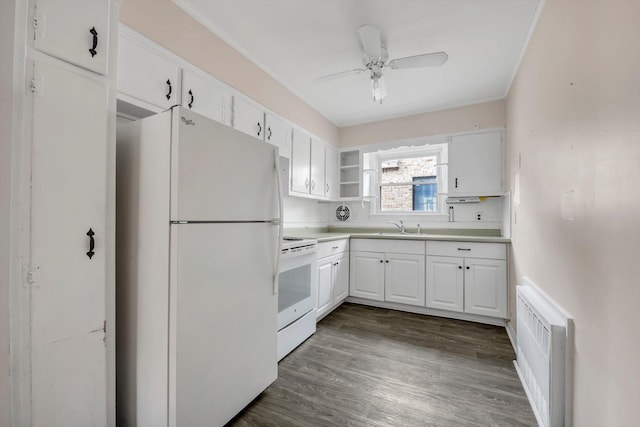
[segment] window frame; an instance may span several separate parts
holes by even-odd
[[[374,181],[372,185],[375,190],[375,194],[370,204],[370,215],[375,216],[429,216],[429,217],[446,215],[444,206],[447,195],[447,184],[446,169],[442,167],[447,163],[442,161],[447,158],[447,143],[440,144],[427,144],[422,146],[400,147],[392,148],[375,152],[365,153],[374,156],[371,166],[375,166]],[[381,208],[382,196],[381,191],[383,186],[391,186],[410,185],[414,187],[421,184],[415,181],[391,183],[381,184],[382,178],[382,163],[391,160],[398,160],[431,156],[436,157],[436,166],[437,204],[438,208],[437,211],[383,211]]]

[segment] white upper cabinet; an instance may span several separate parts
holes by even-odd
[[[310,194],[314,196],[325,197],[325,144],[318,139],[312,138],[311,141],[310,175]]]
[[[258,106],[243,97],[234,94],[233,99],[233,119],[232,124],[235,129],[264,141],[265,128],[264,117],[264,110]]]
[[[336,200],[340,197],[339,184],[339,154],[338,150],[331,146],[327,145],[326,148],[325,171],[325,197],[330,200]]]
[[[34,47],[38,50],[65,61],[103,75],[107,73],[109,48],[110,2],[103,0],[37,0],[33,9],[32,21],[34,30]]]
[[[182,100],[181,105],[197,113],[221,123],[230,125],[231,121],[231,108],[230,95],[226,88],[215,79],[207,74],[185,69],[182,71]]]
[[[294,193],[309,194],[310,190],[310,170],[311,148],[311,138],[309,134],[298,128],[293,128],[291,167],[291,191]]]
[[[119,94],[134,98],[136,104],[159,112],[179,103],[180,88],[179,83],[179,67],[167,57],[120,33],[118,51],[118,76],[117,85]]]
[[[279,154],[287,158],[291,158],[292,127],[289,125],[282,119],[270,113],[265,113],[265,141],[271,143],[279,148]]]
[[[498,131],[452,137],[448,150],[448,196],[468,196],[501,195],[503,191],[502,177],[503,173],[502,138],[502,133]]]

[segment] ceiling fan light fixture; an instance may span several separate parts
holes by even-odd
[[[384,79],[382,75],[378,75],[374,74],[371,78],[373,97],[373,101],[376,102],[382,103],[382,99],[386,96],[386,89],[384,83]]]

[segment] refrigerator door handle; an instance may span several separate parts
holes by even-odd
[[[275,174],[277,187],[279,215],[278,216],[278,224],[279,228],[277,244],[276,262],[275,263],[273,279],[273,295],[277,295],[278,291],[278,284],[279,272],[280,258],[282,249],[283,233],[283,202],[280,178],[280,167],[278,150],[274,150],[274,156]]]

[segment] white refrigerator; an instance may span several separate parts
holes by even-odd
[[[282,228],[282,200],[280,192],[277,148],[180,107],[174,109],[119,127],[117,157],[117,415],[118,426],[222,426],[273,382],[277,376],[277,278]]]

